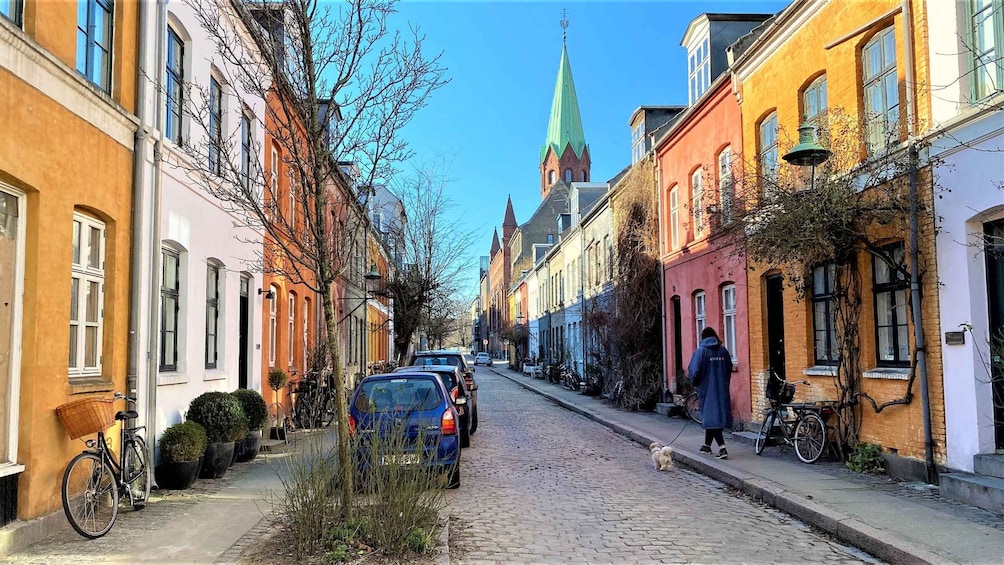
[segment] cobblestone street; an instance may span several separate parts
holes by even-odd
[[[695,562],[709,563],[876,562],[871,557],[814,532],[799,521],[734,494],[718,482],[679,467],[666,472],[655,472],[646,449],[483,368],[477,374],[479,385],[479,428],[464,454],[462,488],[450,492],[452,515],[450,538],[451,563],[662,563]]]

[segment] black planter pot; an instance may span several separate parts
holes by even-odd
[[[201,459],[185,462],[166,462],[156,466],[154,470],[154,475],[157,485],[161,488],[173,490],[182,490],[190,488],[198,476],[200,468]]]
[[[209,443],[203,458],[203,463],[202,468],[199,474],[199,478],[212,479],[216,479],[223,476],[233,460],[234,456],[234,442],[221,442],[219,443]]]
[[[236,442],[235,456],[236,462],[247,462],[253,460],[259,452],[261,443],[262,432],[260,430],[251,432],[244,438]]]
[[[269,430],[269,439],[271,440],[286,441],[286,431],[285,427],[270,427]]]

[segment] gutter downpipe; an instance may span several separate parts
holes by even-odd
[[[134,135],[132,208],[131,215],[131,238],[130,293],[132,297],[130,301],[128,344],[128,360],[126,386],[127,395],[136,398],[138,391],[138,371],[140,352],[139,334],[140,316],[140,266],[142,262],[143,218],[145,142],[150,133],[146,119],[146,68],[147,44],[144,40],[144,33],[149,15],[147,3],[141,1],[138,6],[137,53],[138,62],[136,76],[136,115],[139,125]],[[148,413],[150,408],[148,403],[143,411]]]
[[[150,408],[146,414],[147,436],[155,446],[156,420],[157,377],[159,368],[158,355],[158,308],[153,307],[159,292],[160,274],[161,205],[163,156],[163,114],[160,110],[164,103],[164,91],[158,78],[158,84],[155,110],[157,137],[154,147],[154,176],[151,217],[150,260],[152,269],[149,284],[149,293],[151,309],[148,321],[147,366],[147,390]],[[156,69],[163,69],[165,65],[165,52],[167,17],[167,0],[157,0],[156,61]],[[160,76],[159,71],[155,76]]]
[[[675,381],[670,384],[667,366],[667,347],[666,312],[665,269],[662,262],[663,244],[663,230],[661,221],[663,217],[661,194],[661,162],[658,157],[655,135],[650,135],[652,146],[651,153],[655,167],[655,193],[657,201],[657,234],[658,244],[657,257],[659,265],[660,279],[660,296],[662,352],[662,360],[661,367],[662,371],[663,393],[662,402],[666,401],[666,393],[675,394]]]
[[[918,190],[918,168],[919,154],[916,144],[916,127],[913,90],[915,84],[913,48],[911,0],[902,0],[902,11],[904,19],[906,78],[906,89],[908,140],[908,172],[910,203],[910,242],[911,306],[914,316],[914,333],[918,376],[921,396],[921,404],[924,433],[926,483],[931,484],[938,484],[938,473],[933,454],[933,439],[924,332],[923,315],[921,307],[921,289],[919,283],[919,260],[918,235],[919,227]]]

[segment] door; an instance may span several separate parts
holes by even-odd
[[[674,385],[679,382],[679,376],[685,372],[682,348],[682,323],[681,300],[679,296],[675,296],[671,298],[672,309],[673,339],[673,367]],[[676,393],[682,392],[677,389]]]
[[[988,301],[989,309],[989,325],[992,347],[990,352],[992,389],[994,412],[995,446],[997,450],[1004,450],[1004,358],[1004,309],[1004,219],[985,224],[986,245],[985,252],[987,267]]]
[[[786,378],[785,367],[784,342],[783,289],[783,279],[781,275],[771,275],[766,277],[766,304],[767,332],[768,364],[782,379]]]
[[[250,303],[249,296],[250,279],[242,274],[240,288],[239,321],[239,359],[238,364],[239,376],[239,388],[248,388],[249,335],[250,312],[249,307]]]

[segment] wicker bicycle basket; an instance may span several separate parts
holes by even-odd
[[[92,397],[74,401],[58,406],[56,410],[60,421],[72,440],[102,431],[112,426],[114,421],[113,399]]]

